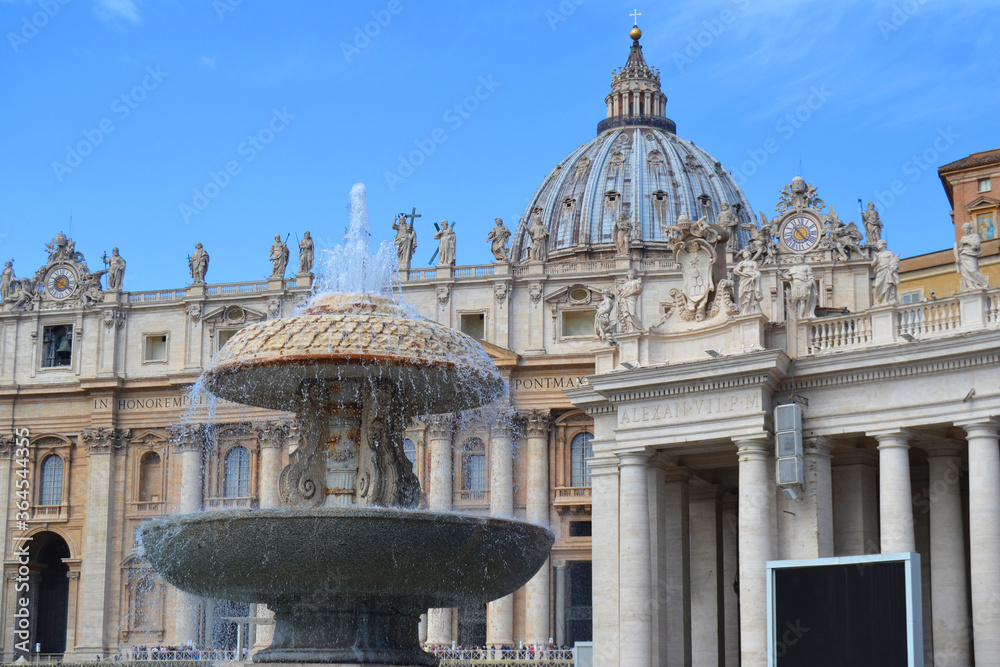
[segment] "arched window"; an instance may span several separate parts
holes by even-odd
[[[575,435],[571,442],[571,487],[587,487],[591,486],[591,472],[586,460],[593,456],[592,447],[593,435],[586,432]]]
[[[42,461],[39,505],[60,505],[62,500],[63,470],[64,466],[62,458],[52,453]]]
[[[416,464],[416,446],[414,442],[408,438],[404,438],[403,443],[403,452],[407,459],[415,466]]]
[[[229,450],[225,457],[224,468],[224,497],[231,498],[244,498],[249,496],[250,468],[250,456],[248,450],[240,445]]]
[[[462,489],[469,491],[486,491],[486,467],[485,444],[480,438],[470,438],[464,442],[462,452]]]
[[[146,502],[158,502],[162,500],[162,467],[160,455],[155,452],[147,452],[140,460],[138,500]]]

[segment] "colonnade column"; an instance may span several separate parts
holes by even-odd
[[[620,485],[618,459],[612,456],[590,460],[592,499],[592,528],[593,633],[595,665],[619,666],[619,646],[621,638],[618,613],[620,596],[619,583],[619,489]]]
[[[567,593],[566,586],[568,563],[567,561],[554,561],[553,566],[555,573],[555,625],[554,638],[557,646],[563,646],[566,642],[566,621]]]
[[[690,571],[691,593],[690,617],[691,635],[691,665],[721,665],[724,661],[724,603],[723,599],[724,583],[723,570],[724,566],[721,501],[718,486],[710,485],[704,488],[692,489],[689,508],[690,520]]]
[[[972,663],[967,592],[968,582],[965,559],[965,541],[960,479],[960,448],[957,443],[943,442],[928,449],[930,516],[930,550],[933,653],[935,667],[963,667]]]
[[[186,514],[199,511],[202,505],[204,436],[204,427],[200,425],[183,425],[171,430],[171,439],[174,443],[180,463],[181,475],[180,496],[176,505],[178,514]],[[174,620],[175,634],[175,642],[179,645],[197,641],[196,617],[198,598],[178,589],[176,615]]]
[[[278,424],[269,421],[256,425],[260,450],[259,493],[259,506],[263,509],[279,507],[281,503],[278,491],[278,482],[281,466],[281,450],[290,431],[296,431],[293,438],[298,434],[294,425]],[[253,647],[255,651],[267,648],[273,640],[274,625],[261,623],[251,627],[254,636]],[[275,613],[263,604],[257,604],[254,615],[259,618],[273,618]]]
[[[546,527],[550,525],[549,506],[548,441],[550,418],[547,412],[534,410],[526,415],[526,521]],[[546,561],[525,587],[525,643],[547,643],[549,638],[550,594],[550,559]]]
[[[997,440],[1000,427],[996,419],[961,425],[967,434],[969,466],[970,551],[972,590],[972,620],[975,663],[977,667],[1000,667],[1000,447]]]
[[[619,583],[619,626],[620,630],[619,663],[622,667],[652,667],[651,559],[648,481],[647,465],[649,456],[645,451],[617,453],[620,468]]]
[[[489,463],[490,461],[490,514],[498,518],[513,518],[513,455],[510,416],[501,420],[491,433]],[[487,612],[487,646],[513,646],[513,594],[488,603]]]
[[[770,438],[761,438],[736,440],[739,464],[739,559],[741,667],[765,667],[767,663],[767,629],[766,562],[772,558],[774,546],[771,528],[770,507],[774,489],[769,480]]]
[[[119,482],[116,478],[119,454],[126,446],[131,436],[130,430],[112,427],[84,428],[79,436],[86,449],[89,469],[87,515],[85,529],[84,558],[81,565],[80,598],[79,596],[80,624],[76,647],[67,647],[67,652],[74,652],[81,656],[104,655],[109,647],[117,644],[117,639],[106,635],[105,630],[112,606],[109,596],[112,569],[118,567],[112,556],[112,535],[113,520],[122,509],[117,507]]]
[[[428,420],[426,432],[429,443],[430,457],[429,488],[427,492],[428,507],[432,510],[451,511],[453,504],[453,478],[452,437],[453,423],[451,415],[433,415]],[[427,644],[434,646],[450,646],[454,640],[453,629],[453,608],[437,608],[428,611],[427,630]]]
[[[916,550],[915,543],[909,456],[909,435],[904,429],[873,434],[878,442],[879,460],[879,483],[880,531],[881,553],[889,553],[912,552]]]
[[[835,443],[830,439],[821,437],[808,438],[804,445],[804,492],[802,513],[804,521],[796,522],[796,538],[791,550],[793,558],[819,558],[832,557],[834,552],[833,507],[831,463],[831,452]]]

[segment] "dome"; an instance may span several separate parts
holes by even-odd
[[[728,172],[712,156],[689,140],[677,136],[675,123],[663,115],[667,97],[660,91],[659,74],[645,63],[638,40],[634,39],[626,66],[613,73],[611,93],[606,98],[608,115],[598,126],[598,136],[573,151],[546,176],[523,213],[513,237],[510,256],[513,261],[526,260],[532,243],[528,231],[536,213],[549,232],[548,259],[606,256],[614,251],[613,236],[616,219],[625,214],[632,223],[632,236],[646,252],[667,249],[664,228],[674,225],[681,214],[695,220],[705,216],[714,223],[726,202],[741,224],[735,244],[738,249],[749,239],[749,227],[756,223],[749,201]]]

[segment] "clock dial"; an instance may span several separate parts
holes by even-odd
[[[47,292],[54,298],[61,299],[68,297],[76,287],[76,276],[72,271],[66,268],[57,268],[50,272],[45,283]]]
[[[814,247],[819,241],[819,226],[812,218],[805,216],[797,216],[786,221],[782,228],[781,238],[786,247],[795,252],[804,252]]]

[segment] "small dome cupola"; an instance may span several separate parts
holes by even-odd
[[[631,126],[643,126],[656,127],[676,134],[676,124],[664,116],[667,96],[660,91],[660,72],[649,67],[642,54],[642,48],[639,42],[642,33],[637,24],[637,18],[640,14],[636,12],[632,17],[636,20],[629,34],[633,41],[626,64],[620,70],[613,70],[611,91],[605,99],[607,107],[607,118],[598,124],[597,134],[616,128]]]

